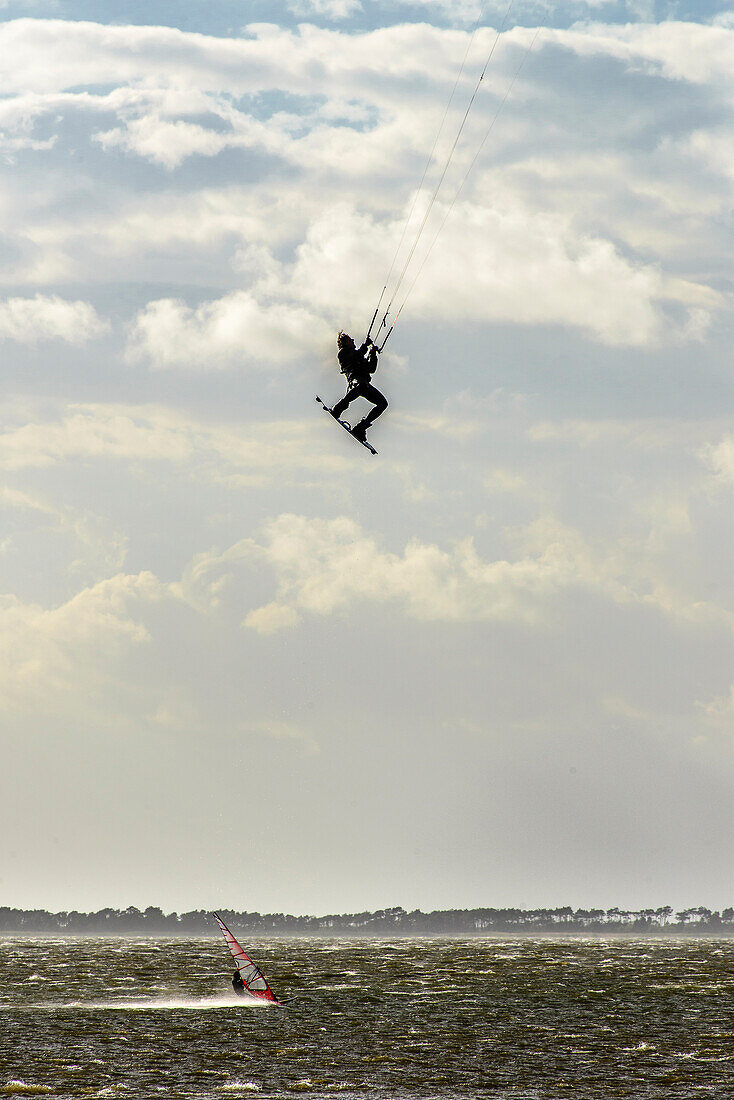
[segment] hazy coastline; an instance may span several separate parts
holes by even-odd
[[[734,936],[734,908],[718,911],[700,907],[678,910],[665,906],[655,909],[629,910],[574,909],[567,907],[529,910],[484,908],[463,910],[407,911],[399,907],[362,913],[300,916],[280,913],[266,914],[221,910],[222,915],[243,935],[256,936],[371,937],[400,938],[404,937],[585,934],[589,935],[712,936]],[[209,910],[164,913],[159,907],[116,909],[107,908],[95,912],[28,910],[0,907],[0,935],[127,936],[148,936],[197,937],[217,934]]]

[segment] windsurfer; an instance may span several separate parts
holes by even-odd
[[[279,1003],[276,998],[262,972],[245,952],[216,912],[214,916],[224,936],[232,956],[237,964],[237,970],[233,972],[232,985],[235,992],[241,996],[251,996],[257,999],[273,1003]]]

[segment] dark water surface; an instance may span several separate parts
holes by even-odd
[[[700,1097],[734,1098],[734,942],[725,940],[475,939],[401,940],[248,940],[247,945],[280,996],[291,998],[287,1009],[249,1006],[231,995],[229,955],[218,940],[0,939],[0,1096],[224,1098],[257,1094],[263,1097],[335,1097],[383,1100],[486,1097],[513,1100],[626,1097],[660,1100]]]

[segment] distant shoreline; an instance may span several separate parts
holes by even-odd
[[[333,938],[464,938],[560,936],[713,937],[725,938],[734,936],[734,908],[713,911],[701,906],[675,912],[668,906],[637,911],[562,908],[529,910],[499,909],[444,910],[425,913],[419,910],[409,912],[399,907],[371,912],[300,917],[282,913],[264,914],[220,909],[222,916],[243,935],[254,937]],[[209,910],[165,914],[160,908],[105,909],[94,912],[28,910],[0,907],[0,935],[29,935],[115,937],[125,936],[195,938],[217,935]]]
[[[541,931],[521,930],[466,933],[453,932],[417,933],[401,933],[311,932],[268,932],[240,933],[240,940],[246,938],[250,944],[281,940],[329,942],[333,940],[375,942],[421,941],[427,943],[442,941],[468,942],[472,940],[485,942],[532,941],[637,941],[644,939],[654,942],[671,942],[679,940],[722,941],[734,939],[734,930],[717,932],[692,930],[680,931],[674,929],[653,933],[636,931]],[[197,934],[193,933],[159,931],[131,932],[90,931],[86,932],[54,931],[0,931],[0,941],[44,940],[157,941],[161,940],[200,942],[207,939],[217,940],[216,934],[211,932]]]

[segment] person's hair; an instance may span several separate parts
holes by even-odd
[[[340,330],[337,337],[337,344],[340,349],[347,343],[353,344],[354,342],[353,338],[348,334],[341,330]]]

